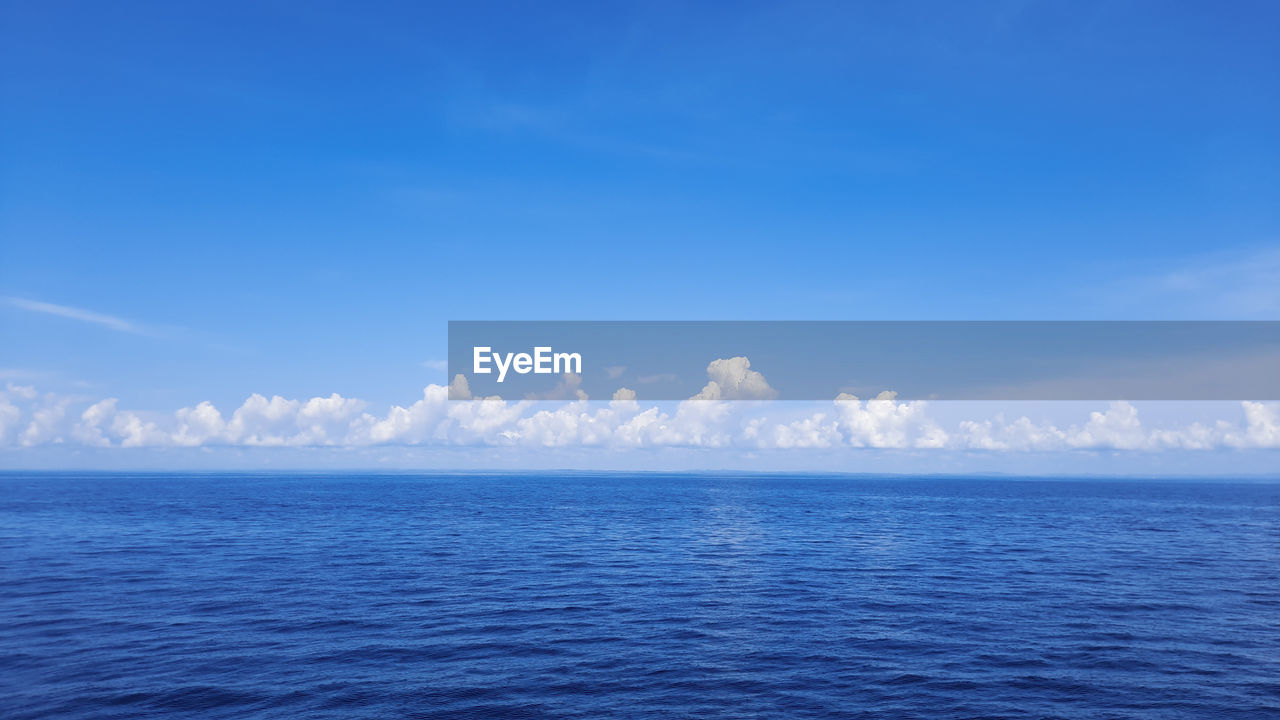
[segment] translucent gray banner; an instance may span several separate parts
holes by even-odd
[[[1280,400],[1280,321],[450,321],[448,363],[452,399],[497,396],[508,399],[762,400],[832,400],[844,392],[866,399],[887,391],[902,399],[985,400]]]

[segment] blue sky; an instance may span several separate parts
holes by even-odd
[[[5,380],[53,392],[117,398],[128,407],[166,411],[207,401],[232,409],[253,392],[299,399],[338,393],[380,406],[414,401],[426,383],[442,383],[448,319],[1280,319],[1280,51],[1273,37],[1280,10],[1266,2],[1232,4],[1229,12],[1201,3],[1111,2],[679,4],[125,3],[4,2],[0,7],[0,365]]]

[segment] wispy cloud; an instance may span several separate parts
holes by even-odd
[[[1280,315],[1280,249],[1272,247],[1241,255],[1212,257],[1174,269],[1157,278],[1155,284],[1157,290],[1203,304],[1207,304],[1212,311],[1233,316],[1274,318]]]
[[[31,312],[56,316],[86,322],[117,331],[142,335],[149,335],[154,333],[147,328],[131,321],[114,316],[74,307],[16,297],[4,297],[3,302],[10,306]]]
[[[33,370],[21,368],[4,367],[0,367],[0,380],[24,380],[43,379],[51,377],[53,373],[41,370]]]
[[[1118,310],[1123,317],[1169,317],[1179,319],[1280,319],[1280,247],[1265,247],[1244,251],[1220,252],[1186,257],[1132,276],[1118,279],[1109,284],[1090,291],[1090,301],[1101,301],[1108,310]]]

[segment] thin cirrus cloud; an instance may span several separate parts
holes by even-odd
[[[137,323],[115,316],[75,307],[16,297],[4,297],[3,302],[7,305],[25,311],[75,320],[92,324],[119,332],[141,335],[155,334],[152,330]]]
[[[1159,308],[1160,313],[1176,318],[1239,319],[1275,319],[1280,317],[1280,248],[1266,247],[1244,252],[1222,252],[1181,259],[1155,271],[1122,278],[1104,286],[1090,289],[1086,302],[1101,302],[1107,310],[1131,313],[1136,309],[1145,314],[1152,308]]]

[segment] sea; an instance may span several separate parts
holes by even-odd
[[[181,474],[0,473],[0,718],[1000,718],[1280,718],[1280,485],[1273,481],[695,474]]]

